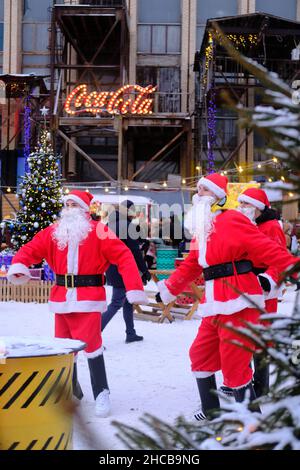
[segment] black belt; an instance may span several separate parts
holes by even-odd
[[[258,275],[264,273],[266,270],[266,268],[253,267],[253,269],[252,270],[255,275]]]
[[[203,269],[203,273],[205,281],[211,280],[213,279],[231,276],[235,274],[235,273],[240,274],[244,274],[252,271],[253,267],[252,262],[248,260],[241,260],[233,263],[231,262],[213,265]],[[235,270],[234,268],[235,265]]]
[[[56,285],[63,286],[67,288],[88,287],[99,287],[105,285],[105,277],[103,274],[89,275],[76,275],[68,273],[64,275],[56,274]]]

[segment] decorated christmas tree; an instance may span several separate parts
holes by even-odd
[[[19,198],[20,208],[14,226],[11,241],[16,249],[31,240],[36,233],[55,221],[62,207],[61,197],[62,197],[61,175],[59,169],[59,157],[54,154],[52,146],[50,142],[50,134],[45,128],[41,132],[40,141],[36,150],[30,154],[27,161],[29,170],[25,175],[22,182],[19,187],[19,192],[17,196]]]

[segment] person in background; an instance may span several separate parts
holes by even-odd
[[[129,249],[133,255],[138,269],[141,274],[141,278],[144,285],[152,278],[149,272],[139,246],[139,235],[138,227],[132,224],[132,219],[136,216],[134,204],[131,200],[125,200],[120,205],[120,209],[113,211],[108,222],[108,225],[124,243]],[[107,285],[113,286],[111,302],[106,310],[102,315],[102,332],[120,308],[123,308],[123,316],[126,327],[126,343],[130,343],[143,340],[143,336],[137,335],[134,327],[133,310],[133,306],[127,301],[125,285],[119,271],[116,263],[110,266],[106,272]],[[128,270],[130,276],[133,274]]]
[[[190,233],[194,234],[189,255],[176,269],[169,278],[158,283],[161,298],[165,305],[176,299],[186,286],[203,273],[205,281],[205,294],[199,306],[199,312],[202,318],[198,333],[190,349],[191,367],[196,379],[203,409],[195,414],[196,420],[211,419],[220,408],[220,404],[216,389],[215,373],[221,369],[225,386],[232,388],[235,400],[242,403],[248,391],[252,410],[260,411],[258,405],[253,403],[256,397],[252,382],[253,371],[249,365],[252,359],[251,348],[255,347],[250,339],[241,338],[238,334],[225,327],[228,323],[235,327],[244,327],[246,322],[257,324],[259,320],[259,309],[265,306],[263,291],[258,278],[252,271],[253,266],[271,266],[281,272],[298,261],[276,242],[263,234],[257,228],[247,217],[235,210],[222,210],[226,205],[228,180],[225,176],[213,173],[201,178],[198,183],[198,195],[200,199],[195,205],[191,215],[186,220]],[[247,347],[241,348],[234,344],[235,340]],[[254,301],[258,308],[253,308]]]
[[[86,343],[85,351],[88,363],[92,388],[95,400],[95,410],[96,416],[107,417],[110,412],[109,389],[107,381],[103,352],[101,332],[101,313],[106,307],[106,295],[104,287],[104,273],[111,263],[115,264],[121,275],[124,282],[128,302],[148,303],[136,264],[131,252],[123,242],[107,227],[100,222],[93,221],[90,217],[89,210],[90,203],[93,196],[85,191],[74,190],[64,197],[64,206],[59,221],[42,230],[35,235],[31,241],[22,246],[14,257],[7,276],[9,281],[15,284],[23,284],[30,279],[29,265],[40,263],[44,258],[56,275],[56,282],[51,291],[49,305],[51,310],[55,315],[55,337],[81,340]],[[83,396],[81,388],[77,379],[77,368],[75,362],[73,377],[73,393],[79,400]]]
[[[285,237],[285,241],[287,249],[290,250],[291,248],[292,237],[291,239],[292,232],[292,225],[289,221],[285,221],[284,223],[283,221],[283,230]]]

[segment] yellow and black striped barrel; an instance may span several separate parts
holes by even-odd
[[[72,415],[70,406],[72,398],[72,378],[74,351],[63,354],[25,357],[6,357],[0,364],[0,450],[66,450],[72,448]]]

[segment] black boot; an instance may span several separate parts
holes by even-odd
[[[102,354],[94,358],[88,358],[88,364],[90,372],[91,382],[94,398],[96,399],[101,392],[106,389],[109,390],[108,386],[105,367],[104,358]]]
[[[110,412],[110,405],[108,384],[107,381],[103,354],[96,357],[88,359],[88,363],[90,372],[92,389],[96,403],[95,402],[96,407],[95,410],[96,416],[104,418],[108,416]]]
[[[217,389],[216,385],[215,374],[206,378],[197,378],[197,384],[200,396],[202,407],[202,414],[200,413],[195,414],[195,418],[198,420],[206,419],[212,419],[216,413],[216,411],[220,409],[220,404],[219,399],[216,393]]]
[[[267,394],[269,391],[269,364],[265,364],[263,363],[263,359],[262,357],[258,355],[254,355],[254,369],[253,384],[255,392],[257,398]]]
[[[72,381],[73,395],[79,400],[81,400],[83,397],[84,396],[79,382],[78,380],[77,371],[77,365],[78,364],[74,363]]]
[[[252,383],[251,383],[246,386],[238,389],[233,389],[233,394],[236,401],[237,402],[243,402],[245,398],[247,390],[248,391],[250,391],[250,400],[249,409],[253,412],[261,412],[260,408],[258,404],[252,403],[257,398],[253,387]]]
[[[128,335],[127,333],[125,342],[128,343],[136,342],[141,341],[143,340],[143,336],[140,336],[135,333],[131,335]]]

